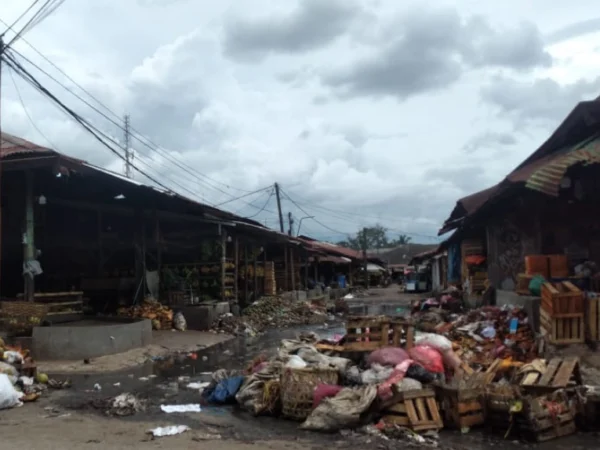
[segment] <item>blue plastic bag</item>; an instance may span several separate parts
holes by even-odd
[[[209,394],[206,398],[211,403],[225,404],[233,401],[236,395],[244,381],[244,376],[236,376],[220,381],[215,387]]]

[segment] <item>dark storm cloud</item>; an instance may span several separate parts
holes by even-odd
[[[510,32],[494,30],[483,18],[462,19],[455,9],[440,9],[428,11],[416,11],[402,16],[393,23],[393,32],[384,33],[386,40],[369,56],[336,71],[322,76],[322,81],[342,96],[392,96],[402,99],[421,93],[446,87],[459,79],[465,70],[471,68],[492,67],[507,68],[521,71],[551,65],[553,59],[544,51],[542,40],[536,28],[529,24],[521,24]]]
[[[560,85],[556,81],[546,78],[536,80],[532,82],[522,82],[503,76],[497,76],[486,86],[481,91],[482,99],[496,107],[499,113],[513,119],[516,127],[523,127],[532,123],[545,124],[554,124],[564,118],[574,107],[580,101],[596,98],[600,89],[600,78],[591,81],[581,80],[571,84]]]
[[[463,147],[463,151],[468,154],[471,154],[481,149],[490,150],[500,150],[504,147],[514,146],[518,142],[513,133],[497,132],[486,132],[475,136],[466,143]]]
[[[224,40],[225,52],[231,58],[248,62],[258,61],[271,53],[301,53],[326,46],[346,31],[350,23],[361,10],[353,1],[333,0],[301,0],[297,6],[291,13],[284,15],[266,15],[257,19],[247,19],[239,18],[231,20],[226,24]]]
[[[594,18],[568,25],[547,35],[545,39],[545,42],[550,45],[555,44],[588,34],[600,31],[600,18]]]

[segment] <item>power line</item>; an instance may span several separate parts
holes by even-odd
[[[7,32],[12,30],[19,21],[41,0],[34,0],[32,4],[10,25],[6,24],[7,28],[2,34],[2,36],[5,36]]]
[[[120,120],[120,117],[77,82],[58,66],[31,44],[31,43],[24,39],[22,40],[41,57],[99,105],[114,117]],[[121,126],[106,116],[59,81],[23,55],[17,52],[20,56],[70,93],[117,126]],[[178,167],[193,176],[201,182],[206,182],[198,177],[203,177],[213,182],[234,190],[242,192],[249,192],[249,191],[232,186],[214,179],[205,174],[192,172],[189,168],[184,165],[179,165],[178,161],[173,163]],[[162,148],[132,127],[131,130],[138,135],[133,137],[152,151],[160,152],[157,150]],[[1,18],[0,22],[6,24]],[[225,192],[221,191],[227,195],[232,195]],[[209,184],[210,187],[215,188]]]
[[[262,208],[256,213],[254,215],[246,217],[247,219],[251,219],[255,217],[261,213],[262,212],[266,210],[266,208],[274,194],[274,189],[272,188],[266,201]]]
[[[233,198],[224,202],[219,203],[214,206],[217,207],[239,200],[240,200],[249,196],[252,195],[265,191],[272,187],[273,186],[267,186],[262,188],[255,191],[250,192],[241,196]]]
[[[59,7],[63,4],[65,0],[48,0],[41,7],[30,19],[23,27],[20,31],[16,33],[14,37],[5,45],[10,48],[14,43],[26,33],[32,29],[39,24],[53,13]]]

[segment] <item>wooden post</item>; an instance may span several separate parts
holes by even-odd
[[[103,227],[103,220],[102,222],[103,215],[101,211],[97,209],[97,240],[98,250],[97,273],[98,277],[102,277],[103,272],[104,258],[102,241]]]
[[[137,209],[133,218],[134,224],[134,234],[133,239],[135,272],[134,299],[134,303],[138,304],[143,300],[145,292],[145,272],[144,274],[145,264],[143,260],[144,256],[143,227],[143,212],[141,209]]]
[[[234,272],[234,294],[236,303],[239,303],[239,240],[236,234],[234,242],[234,265],[235,263]]]
[[[304,281],[305,290],[308,291],[309,289],[308,285],[309,269],[309,254],[307,250],[305,249],[304,253],[305,257],[304,259],[305,265],[304,270],[305,274],[305,283]]]
[[[247,243],[244,243],[244,308],[248,303],[248,261],[248,247]]]
[[[314,271],[315,283],[318,284],[319,284],[319,278],[318,280],[319,274],[318,268],[319,264],[319,257],[317,256],[315,256],[314,262],[315,266],[314,267]]]
[[[262,246],[263,250],[262,255],[263,253],[263,272],[262,291],[262,295],[266,295],[266,288],[265,290],[266,282],[266,264],[267,260],[266,251],[266,247],[264,243]]]
[[[227,242],[227,232],[224,227],[220,225],[221,237],[220,235],[221,241],[221,301],[226,301],[225,289],[226,269]]]
[[[32,171],[28,170],[25,174],[26,179],[25,200],[25,234],[23,254],[25,264],[29,263],[35,260],[35,243],[34,230],[35,226],[34,221],[34,203],[33,192],[34,176]],[[34,280],[34,274],[24,276],[24,299],[32,302],[34,298],[35,285]]]
[[[161,240],[160,221],[157,213],[155,210],[155,216],[154,220],[155,224],[154,235],[154,239],[156,244],[157,266],[157,270],[159,274],[159,278],[160,278],[162,263],[162,249]]]
[[[291,279],[292,289],[290,290],[296,291],[295,274],[294,255],[293,248],[290,248],[290,259],[291,275]]]
[[[287,244],[284,244],[284,275],[285,291],[290,291],[289,286],[289,277],[288,266],[289,268],[288,259],[288,249]]]
[[[253,264],[254,268],[254,280],[253,287],[254,295],[253,300],[256,301],[258,297],[257,298],[258,292],[258,280],[257,271],[258,263],[257,265],[258,259],[258,254],[255,253]]]

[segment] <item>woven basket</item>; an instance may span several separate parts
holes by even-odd
[[[284,368],[281,378],[281,386],[282,412],[284,416],[290,419],[304,421],[313,410],[314,391],[317,386],[321,384],[326,384],[337,385],[339,377],[337,369],[329,368]]]

